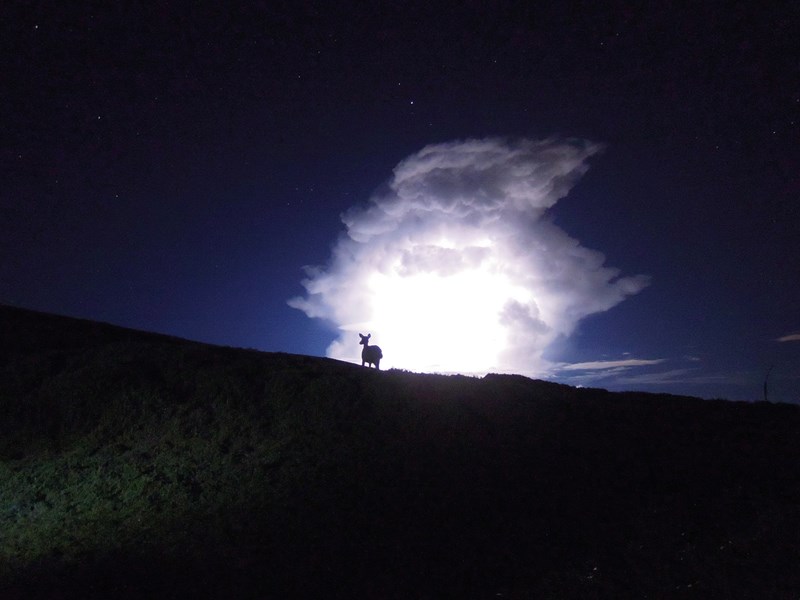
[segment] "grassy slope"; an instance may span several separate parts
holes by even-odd
[[[693,593],[703,597],[798,597],[800,578],[800,407],[582,390],[511,376],[491,376],[481,379],[373,371],[326,359],[215,347],[88,322],[0,307],[0,594],[4,597],[271,597],[300,596],[391,597],[668,597]]]

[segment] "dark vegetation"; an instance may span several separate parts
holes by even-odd
[[[84,321],[0,307],[0,598],[249,598],[320,597],[365,598],[798,598],[800,585],[800,407],[577,389],[515,376],[490,375],[482,379],[377,371],[326,359],[216,347]]]

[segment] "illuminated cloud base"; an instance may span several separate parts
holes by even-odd
[[[543,375],[552,365],[542,357],[546,348],[560,336],[569,336],[582,317],[609,309],[649,284],[646,276],[620,277],[618,270],[604,266],[604,254],[583,247],[549,219],[546,211],[567,193],[588,168],[587,159],[600,150],[598,145],[578,140],[508,140],[495,138],[430,145],[396,165],[387,192],[372,197],[366,207],[353,207],[342,216],[348,234],[338,239],[327,267],[306,267],[305,294],[288,302],[311,317],[331,321],[341,333],[326,351],[329,357],[360,363],[359,332],[372,334],[372,342],[383,347],[383,366],[419,371],[472,373],[503,372]]]

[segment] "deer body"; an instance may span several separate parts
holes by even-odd
[[[369,368],[374,364],[375,368],[379,370],[380,368],[380,361],[383,356],[380,347],[376,346],[369,346],[370,333],[366,336],[359,334],[361,339],[360,344],[364,346],[362,353],[362,367],[366,363]]]

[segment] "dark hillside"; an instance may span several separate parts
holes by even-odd
[[[0,307],[0,598],[265,598],[304,597],[379,598],[762,598],[798,598],[800,582],[800,407],[577,389],[515,376],[490,375],[483,379],[375,371],[328,359],[216,347],[112,326]]]

